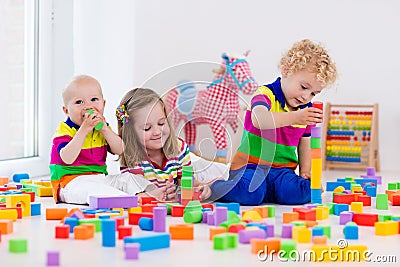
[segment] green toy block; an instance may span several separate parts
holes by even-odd
[[[228,248],[236,248],[238,245],[238,235],[234,233],[225,233],[224,235],[228,236],[227,237],[228,243],[227,241],[228,245]]]
[[[218,225],[221,226],[227,229],[228,230],[231,225],[239,224],[243,224],[241,225],[246,226],[247,224],[247,223],[240,221],[232,220],[228,220],[224,222],[223,222],[220,224]]]
[[[95,127],[95,130],[101,130],[104,125],[104,123],[103,122],[99,122]],[[94,111],[92,110],[88,110],[87,113],[92,114],[93,114]]]
[[[311,137],[310,143],[310,147],[313,148],[321,148],[321,138],[315,138]]]
[[[184,212],[184,214],[183,218],[185,223],[198,223],[202,221],[202,213],[203,212],[194,210],[192,211]]]
[[[345,177],[345,182],[349,182],[354,181],[354,177]]]
[[[327,206],[329,210],[329,214],[334,214],[334,203],[330,202],[329,202],[325,204],[326,208]]]
[[[383,222],[392,220],[392,215],[378,215],[378,220],[379,222]]]
[[[388,210],[388,195],[386,194],[377,194],[376,197],[376,209],[379,210]]]
[[[185,177],[193,177],[193,167],[191,166],[182,166],[182,178]]]
[[[193,201],[189,201],[184,210],[184,213],[194,211],[200,211],[201,213],[202,209],[202,206],[199,200],[191,200]]]
[[[400,182],[397,182],[397,189],[400,189]]]
[[[328,236],[326,237],[331,238],[331,226],[327,225],[323,225],[322,227],[321,225],[318,227],[323,228],[323,230],[324,236]]]
[[[189,189],[193,188],[193,180],[191,176],[190,177],[188,176],[182,176],[181,181],[181,185],[182,189]]]
[[[389,185],[388,186],[387,189],[390,190],[397,190],[398,188],[397,187],[397,183],[395,182],[391,182],[387,184]]]
[[[10,239],[9,242],[9,252],[14,253],[27,253],[28,247],[28,243],[27,239]]]
[[[166,206],[167,208],[167,215],[171,215],[172,207],[173,206],[179,205],[179,203],[160,203],[157,205],[162,206]]]
[[[289,239],[282,239],[281,241],[281,245],[280,250],[284,251],[286,253],[281,253],[284,254],[280,256],[283,258],[287,258],[286,259],[290,257],[292,258],[297,254],[291,254],[293,250],[294,251],[296,252],[297,242],[293,240]]]
[[[293,224],[295,226],[306,226],[306,222],[302,221],[292,221],[291,224]]]
[[[214,249],[216,250],[224,250],[234,248],[236,248],[238,244],[238,235],[234,233],[222,233],[224,234],[219,234],[213,237]]]
[[[78,225],[87,224],[94,224],[95,226],[95,232],[101,232],[101,220],[97,218],[88,218],[86,219],[79,219],[78,224]]]
[[[227,220],[230,221],[240,222],[241,220],[237,213],[234,211],[228,211],[227,216]]]
[[[275,217],[276,210],[276,206],[271,205],[267,205],[268,209],[268,218],[272,218]]]

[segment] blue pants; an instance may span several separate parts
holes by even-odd
[[[311,199],[310,181],[299,176],[292,170],[287,168],[271,168],[267,166],[255,165],[248,165],[238,170],[231,170],[229,174],[229,180],[225,181],[218,180],[211,185],[212,194],[209,200],[224,202],[235,202],[244,205],[259,205],[263,203],[273,203],[291,205],[295,205],[308,203]]]

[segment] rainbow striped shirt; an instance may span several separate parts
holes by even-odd
[[[145,179],[147,179],[152,183],[158,187],[164,187],[170,176],[176,180],[181,178],[182,174],[182,166],[190,166],[191,163],[188,145],[180,138],[178,136],[178,142],[180,149],[180,151],[177,156],[167,159],[165,157],[161,167],[156,163],[149,160],[145,160],[139,163],[133,168],[121,167],[121,173],[128,172],[135,174],[143,175]]]
[[[53,190],[53,196],[57,202],[58,191],[60,187],[60,183],[64,182],[64,186],[69,181],[63,181],[63,177],[71,175],[79,175],[87,173],[100,173],[107,174],[106,158],[108,149],[108,145],[102,134],[96,130],[86,136],[86,137],[81,150],[76,160],[71,164],[67,164],[63,162],[60,156],[60,150],[68,144],[75,135],[79,128],[79,126],[77,125],[68,118],[65,122],[60,123],[53,137],[53,142],[51,151],[50,166],[50,173]]]
[[[303,125],[294,125],[286,126],[274,129],[260,130],[253,125],[251,118],[252,110],[255,106],[262,105],[266,107],[271,112],[289,112],[281,87],[280,78],[271,84],[260,86],[254,94],[251,100],[251,104],[246,111],[244,123],[244,129],[240,145],[232,161],[231,170],[237,170],[249,164],[266,165],[275,168],[282,168],[286,167],[295,170],[298,164],[298,160],[296,152],[301,137],[309,137],[311,134],[311,126]],[[309,103],[298,108],[304,108],[312,105]]]

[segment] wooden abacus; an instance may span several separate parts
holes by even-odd
[[[375,167],[378,172],[380,170],[379,153],[378,126],[378,104],[368,105],[358,105],[336,104],[327,103],[325,106],[324,117],[324,124],[322,141],[323,169],[343,168],[344,169],[361,169],[365,170],[368,167]]]

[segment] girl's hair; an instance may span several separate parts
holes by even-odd
[[[325,86],[334,83],[337,77],[337,72],[336,67],[334,61],[330,57],[325,49],[319,44],[313,42],[307,39],[305,39],[295,43],[292,47],[281,59],[280,64],[280,68],[285,67],[288,69],[289,73],[293,73],[305,69],[305,68],[314,73],[316,73],[317,80],[321,82]]]
[[[136,133],[134,126],[135,121],[134,117],[137,110],[145,107],[150,104],[152,104],[152,108],[159,102],[162,106],[167,123],[170,128],[170,133],[164,145],[163,150],[164,154],[168,158],[176,156],[179,152],[179,149],[176,135],[169,118],[168,118],[165,104],[157,93],[150,89],[137,88],[131,90],[125,94],[120,103],[120,108],[123,104],[128,117],[128,121],[122,120],[117,115],[118,121],[118,134],[123,140],[125,148],[124,153],[120,155],[121,164],[122,166],[131,167],[145,159],[147,154],[146,149],[140,142],[139,138]]]

